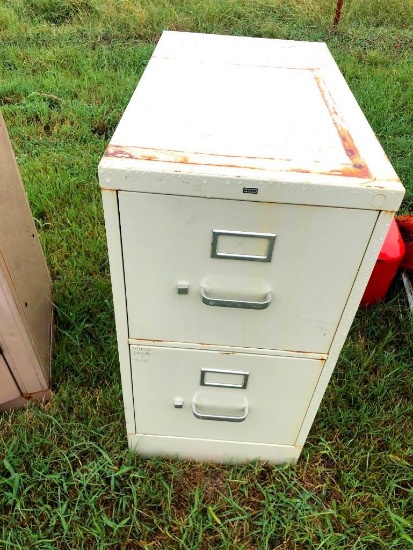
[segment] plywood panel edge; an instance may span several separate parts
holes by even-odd
[[[19,171],[3,118],[0,111],[0,251],[3,257],[3,268],[18,311],[34,342],[39,364],[44,365],[45,372],[50,369],[50,322],[53,308],[52,285],[45,258],[43,253]]]
[[[30,333],[25,322],[18,310],[4,271],[0,267],[0,344],[5,358],[9,366],[10,370],[22,393],[32,393],[48,389],[49,385],[49,377],[45,374],[37,356]],[[49,330],[49,325],[46,326],[47,330]]]
[[[49,389],[44,391],[38,392],[31,394],[24,395],[17,398],[4,403],[0,403],[0,412],[6,412],[10,411],[14,409],[24,408],[28,406],[32,403],[37,402],[46,403],[50,401],[52,397],[52,391]]]

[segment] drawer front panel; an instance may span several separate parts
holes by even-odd
[[[119,206],[128,311],[129,333],[130,338],[326,353],[329,348],[378,214],[370,211],[283,204],[263,203],[119,192]]]
[[[322,369],[323,361],[319,360],[267,356],[211,351],[188,350],[143,346],[131,346],[132,375],[136,428],[137,433],[146,434],[233,441],[243,441],[284,445],[294,445]]]

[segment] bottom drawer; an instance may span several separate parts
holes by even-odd
[[[264,443],[284,445],[294,445],[323,366],[322,360],[222,352],[139,346],[131,346],[132,377],[136,428],[136,433],[232,441]]]

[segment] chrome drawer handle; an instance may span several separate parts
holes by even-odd
[[[210,306],[230,307],[234,308],[253,309],[260,310],[268,308],[271,302],[272,298],[272,293],[270,292],[267,293],[263,301],[248,301],[225,299],[212,298],[212,297],[206,295],[205,288],[201,286],[200,289],[200,293],[203,303]]]
[[[206,420],[220,421],[237,422],[243,422],[247,418],[249,410],[247,405],[243,409],[243,414],[240,416],[217,415],[213,414],[203,414],[198,411],[196,407],[196,403],[192,401],[192,411],[195,417],[199,419]]]

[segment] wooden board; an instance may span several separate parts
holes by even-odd
[[[20,391],[17,385],[10,372],[7,364],[2,354],[0,354],[0,405],[13,399],[20,397]]]
[[[22,393],[29,394],[47,390],[50,383],[51,331],[53,313],[52,286],[49,274],[29,205],[2,115],[0,114],[0,296],[0,311],[2,319],[0,323],[0,345],[13,377]]]

